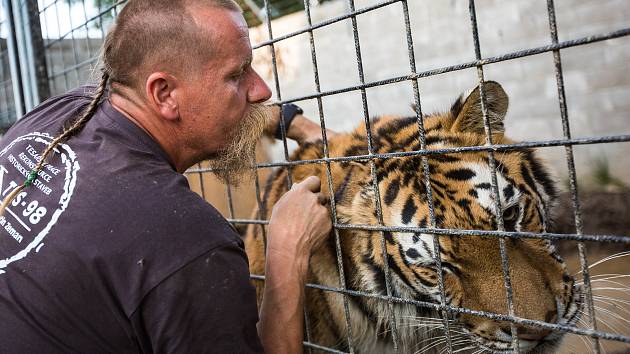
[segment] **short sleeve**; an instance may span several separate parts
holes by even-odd
[[[131,322],[143,353],[264,353],[256,329],[258,318],[254,288],[250,283],[247,259],[243,248],[236,242],[213,249],[197,258],[167,278],[148,293],[131,317]]]

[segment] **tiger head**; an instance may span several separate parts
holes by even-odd
[[[374,160],[382,215],[375,212],[376,191],[373,186],[371,168],[368,163],[347,163],[340,167],[346,172],[346,181],[336,181],[336,197],[340,222],[354,224],[377,225],[381,216],[384,226],[395,226],[467,230],[497,230],[497,211],[493,189],[492,167],[486,150],[442,154],[428,153],[425,166],[419,156]],[[438,239],[443,275],[446,305],[478,311],[508,315],[507,298],[498,237],[404,232],[375,232],[352,230],[353,236],[370,240],[362,246],[362,258],[355,261],[356,272],[351,284],[368,291],[384,293],[386,286],[382,271],[384,265],[380,238],[384,236],[392,282],[390,286],[393,295],[441,304],[441,299],[435,255]],[[567,273],[564,262],[549,241],[541,238],[506,238],[505,243],[515,316],[555,324],[574,324],[578,319],[581,301],[581,289]],[[545,232],[550,222],[550,208],[557,194],[552,180],[544,165],[529,148],[494,152],[496,178],[504,230],[510,231],[540,233]],[[427,150],[435,150],[486,145],[486,137],[479,87],[459,97],[448,112],[423,117]],[[467,347],[484,348],[490,352],[505,353],[514,351],[510,323],[465,313],[451,314],[452,337],[460,340],[454,349]],[[382,117],[372,123],[374,153],[382,153],[421,150],[417,118]],[[509,144],[514,143],[504,136],[504,119],[508,106],[508,96],[497,82],[487,82],[483,85],[487,117],[493,144]],[[562,335],[542,328],[516,325],[521,353],[548,353],[559,344]],[[417,309],[415,313],[401,312],[398,319],[400,335],[416,352],[430,343],[418,344],[418,326],[414,326],[413,318],[440,316],[433,310]],[[346,151],[337,151],[341,156],[365,153],[365,128],[360,128],[335,145],[345,147]],[[433,212],[430,208],[424,173],[425,167],[430,171],[429,184],[433,202]],[[442,323],[433,321],[424,328],[427,332],[434,331]]]

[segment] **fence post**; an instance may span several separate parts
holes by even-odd
[[[11,124],[19,117],[21,117],[25,112],[22,81],[20,75],[21,69],[16,47],[15,24],[11,0],[3,0],[3,7],[6,12],[6,19],[8,32],[7,41],[7,48],[9,61],[10,73],[14,101],[15,115],[11,120]]]
[[[11,3],[14,17],[14,25],[17,48],[17,53],[19,58],[25,110],[28,111],[34,108],[38,104],[50,96],[47,75],[47,69],[45,59],[45,51],[39,18],[39,12],[37,0],[18,0]]]

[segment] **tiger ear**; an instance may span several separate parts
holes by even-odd
[[[451,108],[451,113],[454,121],[451,127],[451,131],[470,132],[481,134],[485,134],[483,119],[483,114],[481,104],[480,90],[478,85],[467,97],[462,96],[455,102]],[[507,112],[509,101],[507,94],[499,83],[492,81],[485,81],[483,85],[486,107],[489,122],[492,133],[504,133],[504,126],[503,121]]]

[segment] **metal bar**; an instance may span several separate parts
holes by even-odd
[[[42,35],[38,6],[37,0],[27,0],[26,3],[28,16],[28,20],[30,40],[34,64],[34,74],[37,93],[37,100],[34,104],[38,104],[50,97],[50,92],[47,74],[47,66],[45,52],[45,47]]]
[[[556,78],[560,111],[563,130],[563,137],[570,140],[571,136],[564,84],[560,51],[555,49],[553,52],[554,64],[554,70]],[[578,257],[579,257],[585,293],[589,325],[593,330],[597,330],[597,323],[595,315],[594,302],[590,280],[588,262],[586,258],[586,245],[582,242],[578,242]],[[565,147],[565,153],[569,175],[570,191],[576,229],[578,235],[582,234],[582,228],[580,204],[578,194],[578,189],[576,171],[574,159],[573,149],[570,145]],[[553,0],[547,0],[547,9],[549,22],[550,34],[552,44],[558,44],[557,26],[555,14],[555,8]],[[592,346],[593,352],[599,354],[601,349],[598,337],[593,339]]]
[[[26,111],[24,92],[24,88],[21,73],[21,64],[19,58],[16,33],[15,28],[16,26],[13,7],[12,0],[3,0],[3,4],[6,12],[8,28],[7,48],[9,59],[10,71],[10,75],[12,82],[13,96],[16,113],[16,119],[24,115]]]
[[[496,162],[493,151],[488,151],[488,162],[491,172],[491,189],[494,200],[495,216],[498,231],[505,231],[504,227],[504,223],[502,215],[503,211],[497,179]],[[507,303],[508,313],[511,317],[515,315],[513,300],[513,292],[509,269],[509,261],[507,253],[505,238],[500,238],[499,242],[501,263]],[[483,64],[477,65],[477,73],[479,80],[479,86],[480,100],[485,134],[486,146],[492,145],[492,128],[488,117],[487,106],[484,87],[484,81]],[[475,0],[469,0],[469,11],[475,54],[477,60],[481,60],[481,53],[476,16],[475,4]],[[520,353],[518,333],[516,326],[510,323],[512,348],[516,354]]]
[[[304,341],[303,344],[306,347],[310,350],[311,348],[326,352],[340,354],[351,354],[341,351],[315,344],[311,343],[308,341]]]
[[[277,66],[277,60],[275,51],[275,47],[272,43],[269,47],[272,60],[272,69],[276,92],[277,101],[281,101],[281,92]],[[289,155],[287,141],[287,128],[284,119],[280,118],[279,121],[285,161],[289,161]],[[272,15],[270,11],[269,0],[264,0],[264,6],[266,17],[266,23],[269,39],[273,39],[273,32],[271,22]],[[310,341],[310,327],[308,315],[307,305],[305,300],[303,307],[304,319],[304,330],[308,341]],[[286,166],[287,174],[287,188],[291,189],[293,183],[292,172],[292,166]],[[280,107],[280,117],[284,115],[282,104]],[[266,249],[266,243],[265,245],[265,251]]]
[[[421,156],[422,167],[429,212],[429,221],[432,228],[437,228],[437,223],[435,212],[434,201],[430,175],[430,169],[427,156]],[[427,146],[426,141],[426,134],[424,126],[418,79],[411,80],[414,95],[414,99],[416,106],[416,116],[418,127],[418,137],[421,150],[426,150]],[[434,258],[438,275],[438,281],[440,293],[440,301],[442,305],[446,305],[447,300],[444,282],[444,273],[441,256],[441,249],[439,237],[433,233]],[[410,68],[412,73],[416,73],[415,55],[407,0],[401,2],[403,11]],[[453,347],[448,312],[442,310],[441,314],[443,322],[447,348],[449,354],[453,354]]]
[[[463,236],[500,237],[518,239],[523,238],[590,242],[630,244],[630,235],[606,235],[600,234],[596,235],[580,234],[562,234],[545,232],[539,233],[516,231],[471,230],[459,229],[449,229],[426,227],[411,227],[389,226],[361,224],[351,224],[337,223],[332,226],[339,229],[358,230],[390,232],[434,233],[438,235]],[[229,223],[244,224],[248,224],[267,225],[269,220],[239,219],[228,219]]]
[[[100,10],[98,14],[92,17],[84,23],[77,27],[73,28],[68,32],[62,35],[60,34],[59,38],[49,42],[46,47],[49,47],[60,42],[73,32],[77,31],[83,27],[88,23],[97,20],[101,20],[103,15],[111,11],[117,12],[116,8],[120,5],[125,3],[129,0],[120,0],[109,6],[107,6],[104,10]]]
[[[308,27],[295,32],[290,33],[286,35],[277,37],[276,39],[270,37],[269,41],[262,42],[254,46],[253,49],[257,49],[261,47],[267,46],[286,39],[297,36],[316,29],[347,19],[351,18],[357,15],[361,14],[389,5],[390,5],[403,0],[389,0],[370,6],[361,9],[356,11],[351,11],[343,15],[339,16],[333,18]]]
[[[272,60],[272,69],[276,92],[277,101],[281,101],[281,93],[278,72],[277,67],[277,63],[275,51],[275,47],[272,42],[269,47],[270,47],[270,51]],[[284,155],[285,161],[289,161],[289,156],[286,137],[287,132],[284,120],[280,118],[279,123],[280,123],[282,142],[284,150]],[[273,40],[273,34],[271,22],[271,14],[269,4],[269,0],[264,0],[264,6],[267,18],[266,19],[266,24],[269,38]],[[287,187],[290,189],[293,183],[292,180],[292,172],[290,166],[287,170]],[[283,109],[280,105],[280,111],[281,117],[283,114]]]
[[[357,65],[360,83],[364,86],[365,80],[359,35],[356,16],[352,14],[351,19]],[[383,269],[385,280],[386,293],[388,297],[392,297],[392,286],[391,275],[389,267],[389,257],[385,238],[385,234],[381,231],[380,244],[382,249],[383,265]],[[380,225],[383,225],[383,217],[381,205],[381,200],[375,162],[370,159],[370,171],[375,198],[375,208],[377,220]],[[368,154],[373,155],[373,144],[366,89],[362,87],[361,94],[366,132]],[[388,305],[393,346],[394,353],[399,353],[399,343],[396,314],[394,310],[394,304],[391,300]],[[354,0],[348,0],[349,9],[351,13],[355,12],[355,7]]]
[[[43,13],[57,3],[60,0],[54,0],[54,1],[44,7],[40,10],[40,14]]]
[[[630,35],[630,28],[626,28],[604,34],[590,36],[549,45],[543,46],[512,52],[498,56],[490,57],[450,66],[433,69],[413,74],[395,77],[340,89],[332,90],[316,94],[313,94],[287,99],[277,103],[288,103],[316,98],[368,88],[401,82],[456,71],[467,69],[483,65],[501,62],[513,59],[525,57],[586,44],[617,38]]]
[[[371,298],[383,301],[393,301],[397,303],[432,309],[436,311],[444,310],[454,314],[466,314],[486,318],[497,321],[504,321],[525,326],[551,330],[558,332],[578,334],[580,335],[626,343],[630,343],[630,336],[609,333],[605,332],[579,328],[572,326],[547,323],[542,321],[513,317],[506,315],[451,306],[445,306],[428,302],[410,299],[394,297],[390,297],[373,293],[368,293],[361,291],[343,289],[317,284],[307,283],[306,286],[311,288],[338,293],[344,293],[350,296]],[[264,281],[265,277],[261,275],[256,275],[252,274],[249,279],[260,281]]]
[[[58,44],[60,56],[63,64],[64,57],[63,53],[64,51],[62,39],[61,38],[57,41],[52,41],[47,44],[51,46],[55,44]],[[59,14],[58,5],[59,4],[55,3],[55,11],[56,15],[55,17],[57,21],[57,33],[61,32],[60,18]],[[64,81],[64,91],[65,91],[69,90],[70,86],[68,80],[68,72],[63,73]]]
[[[75,68],[79,62],[79,59],[77,50],[75,44],[76,40],[73,32],[72,31],[71,36],[71,45],[73,56],[74,64]],[[69,2],[67,5],[70,25],[72,27],[71,5]],[[77,84],[79,85],[81,84],[80,73],[79,68],[75,69],[75,73],[77,78]]]
[[[370,160],[396,158],[401,158],[425,155],[429,156],[438,155],[485,151],[492,151],[496,152],[518,150],[532,148],[596,144],[630,142],[630,135],[620,135],[616,136],[609,136],[585,138],[578,138],[540,141],[526,142],[511,144],[494,144],[492,145],[444,148],[432,150],[417,150],[401,152],[381,153],[377,153],[370,155],[360,155],[313,159],[309,160],[283,161],[256,164],[255,167],[260,168],[269,168],[290,165],[314,164],[331,162],[365,161]],[[201,172],[212,171],[212,168],[201,169]],[[198,169],[189,169],[188,173],[198,172]]]
[[[335,250],[337,261],[337,265],[339,276],[339,281],[341,289],[347,289],[343,260],[339,230],[333,227],[335,242]],[[344,318],[346,325],[346,337],[348,346],[350,353],[354,353],[354,344],[352,338],[352,325],[350,319],[350,313],[348,299],[347,295],[343,294],[342,299],[344,310]],[[328,188],[330,192],[330,206],[334,225],[338,222],[336,207],[335,192],[330,163],[325,163]],[[321,92],[321,87],[319,77],[316,48],[312,29],[309,33],[309,40],[313,70],[313,74],[316,92]],[[323,102],[320,96],[317,101],[322,138],[324,158],[329,158],[329,151],[328,140],[324,115]],[[305,13],[309,26],[313,25],[310,10],[310,0],[304,0]]]

